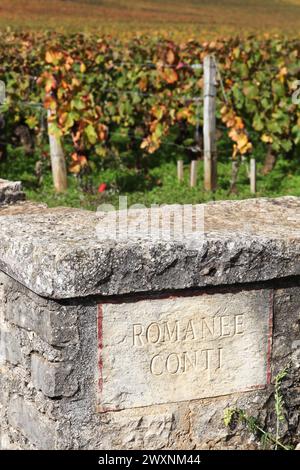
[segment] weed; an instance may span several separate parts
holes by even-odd
[[[270,444],[276,451],[279,448],[286,450],[291,450],[292,447],[281,442],[280,437],[280,424],[284,419],[284,400],[281,391],[281,385],[288,372],[288,368],[285,368],[276,375],[274,382],[274,404],[276,419],[275,434],[264,429],[258,419],[246,413],[243,409],[237,408],[226,408],[224,411],[224,416],[223,420],[226,427],[229,427],[232,431],[239,422],[246,427],[261,443],[263,448],[266,448]]]

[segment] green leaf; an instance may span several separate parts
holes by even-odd
[[[38,124],[38,120],[36,116],[29,116],[28,118],[27,116],[25,123],[26,121],[26,123],[29,127],[30,129],[34,129]]]
[[[61,129],[59,128],[57,124],[53,122],[49,124],[49,133],[57,137],[61,137],[62,133]]]
[[[272,84],[272,88],[273,94],[275,97],[279,99],[285,95],[285,88],[283,84],[277,79],[278,80],[273,80]]]
[[[82,99],[81,97],[77,98],[76,98],[72,100],[71,101],[71,107],[72,109],[81,110],[85,109],[86,105]]]
[[[253,121],[253,126],[256,131],[262,131],[264,128],[264,124],[262,120],[260,115],[259,114],[255,114]]]
[[[85,129],[85,133],[88,139],[88,140],[92,145],[96,143],[98,139],[98,138],[97,134],[94,128],[90,123]]]
[[[258,86],[254,85],[256,84],[249,83],[243,87],[243,91],[246,97],[251,100],[255,100],[259,98],[259,91]]]
[[[288,152],[292,149],[293,145],[291,140],[281,140],[281,147],[287,152]]]

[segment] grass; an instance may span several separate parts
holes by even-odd
[[[286,444],[281,441],[280,432],[281,423],[286,420],[284,405],[284,399],[281,388],[283,380],[285,379],[288,374],[288,367],[281,371],[275,376],[274,385],[274,413],[276,417],[275,432],[271,432],[265,429],[256,417],[247,414],[244,410],[236,408],[226,408],[224,411],[224,424],[233,430],[239,422],[245,426],[251,433],[255,439],[259,440],[263,449],[284,450],[291,450],[295,447]]]
[[[48,159],[44,165],[43,182],[39,185],[37,179],[34,175],[34,165],[39,156],[24,157],[22,150],[9,148],[8,161],[0,163],[0,178],[22,181],[28,198],[38,202],[45,202],[51,207],[63,205],[94,210],[101,204],[112,204],[117,208],[120,195],[127,196],[129,206],[133,204],[143,204],[149,207],[152,204],[199,203],[211,200],[234,199],[241,199],[255,197],[250,193],[249,182],[245,165],[241,167],[238,182],[238,195],[228,195],[231,167],[229,159],[218,162],[218,189],[214,194],[205,192],[203,188],[203,162],[198,163],[198,185],[194,188],[189,188],[189,166],[185,164],[184,182],[178,182],[176,172],[176,159],[174,155],[165,159],[160,157],[154,162],[147,176],[124,167],[102,169],[85,176],[80,180],[73,176],[69,176],[69,188],[65,194],[56,194],[53,189],[51,174]],[[258,164],[258,189],[256,197],[274,197],[288,195],[300,196],[300,171],[296,166],[281,157],[271,174],[265,176],[261,176],[261,166]],[[107,183],[107,190],[103,193],[98,193],[97,189],[102,182]]]
[[[294,35],[298,33],[300,26],[300,0],[221,0],[184,0],[119,0],[1,0],[0,9],[0,28],[12,27],[16,29],[51,29],[69,31],[89,31],[117,35],[127,35],[147,32],[152,34],[155,32],[183,38],[196,37],[201,40],[223,35],[258,33],[282,33]]]

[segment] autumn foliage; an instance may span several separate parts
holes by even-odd
[[[73,150],[68,157],[70,171],[76,173],[89,164],[90,155],[104,158],[109,155],[121,156],[120,145],[137,154],[147,153],[153,154],[166,142],[184,146],[187,133],[193,136],[197,118],[195,98],[202,96],[203,80],[201,68],[194,66],[202,63],[205,55],[212,54],[216,57],[226,96],[218,88],[218,125],[227,132],[232,142],[232,156],[250,155],[253,147],[252,135],[279,153],[291,152],[300,142],[300,108],[291,102],[300,68],[300,41],[269,38],[259,40],[254,37],[244,40],[234,39],[200,43],[193,41],[180,44],[161,39],[138,37],[121,42],[108,37],[100,38],[78,34],[65,36],[53,33],[7,33],[1,35],[0,49],[2,61],[0,67],[0,79],[7,84],[7,100],[1,111],[5,118],[5,129],[1,131],[9,138],[10,129],[18,122],[26,123],[37,136],[44,131],[45,110],[52,110],[49,124],[50,132],[71,142]],[[200,109],[200,125],[202,125],[202,103]]]

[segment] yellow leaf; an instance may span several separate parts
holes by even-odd
[[[262,141],[266,143],[272,143],[273,141],[272,137],[267,135],[268,134],[263,134],[261,138]]]
[[[239,58],[240,54],[241,51],[239,47],[235,47],[232,52],[234,57],[237,59]]]
[[[235,159],[238,153],[238,149],[236,144],[234,144],[233,148],[233,152],[232,157]]]
[[[228,134],[231,139],[236,142],[238,141],[239,137],[239,135],[236,129],[234,128],[230,130]]]
[[[247,153],[248,151],[252,150],[252,144],[249,142],[247,142],[244,146],[240,147],[239,148],[239,152],[243,155]]]
[[[243,129],[244,127],[244,125],[242,119],[240,117],[236,117],[235,127],[238,129]]]
[[[64,55],[60,52],[56,51],[47,51],[46,54],[45,58],[46,62],[50,64],[52,63],[55,65],[60,61],[63,56]]]
[[[68,117],[68,113],[67,112],[63,112],[59,117],[59,123],[62,127],[64,125]]]
[[[46,93],[50,93],[52,89],[56,89],[57,84],[55,79],[51,74],[47,79],[45,85],[45,89]]]
[[[45,59],[47,63],[52,63],[53,61],[53,56],[51,52],[47,51],[46,54],[46,55]]]
[[[144,149],[148,147],[149,143],[147,138],[143,140],[140,146],[141,149]]]
[[[80,81],[76,78],[72,78],[72,86],[75,87],[80,86]]]
[[[239,136],[237,140],[238,149],[240,150],[247,145],[248,141],[247,135],[243,134]]]
[[[86,71],[86,67],[84,63],[81,63],[80,66],[80,72],[83,73]]]
[[[286,67],[282,67],[279,72],[278,75],[279,78],[282,84],[285,80],[285,78],[288,73],[288,71]]]
[[[192,114],[192,110],[188,108],[183,108],[182,110],[178,111],[176,116],[177,118],[177,120],[189,119],[189,118]]]
[[[74,163],[73,165],[73,163],[69,166],[69,170],[71,173],[78,174],[80,172],[81,168],[80,164],[78,163]]]

